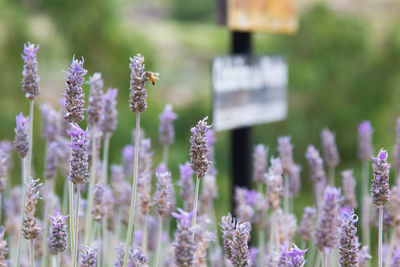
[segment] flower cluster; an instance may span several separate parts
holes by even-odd
[[[196,173],[198,177],[204,177],[207,172],[208,168],[209,168],[210,162],[207,156],[209,148],[208,147],[207,132],[208,128],[207,121],[208,117],[203,118],[205,119],[199,121],[196,126],[191,128],[191,136],[190,140],[191,146],[190,152],[191,162],[191,167]]]
[[[387,162],[388,153],[383,149],[381,149],[377,156],[373,158],[373,177],[371,187],[372,203],[378,207],[382,207],[386,205],[389,201],[390,196],[389,183],[389,177],[390,163]]]
[[[71,130],[68,130],[68,134],[72,137],[71,143],[72,151],[70,161],[70,172],[68,178],[71,181],[75,184],[85,184],[88,180],[89,173],[88,168],[88,144],[89,142],[87,136],[87,131],[82,130],[77,124],[71,124]]]
[[[24,53],[22,57],[24,61],[24,68],[22,74],[23,74],[22,85],[22,89],[25,93],[26,98],[33,100],[40,92],[38,69],[38,63],[37,59],[36,54],[39,48],[39,45],[32,44],[28,42],[28,43],[24,45]]]
[[[66,250],[66,249],[68,245],[68,236],[67,229],[66,220],[69,216],[63,216],[57,208],[54,216],[50,216],[51,220],[50,233],[49,232],[48,242],[49,252],[54,255],[58,254],[56,253],[61,253]]]

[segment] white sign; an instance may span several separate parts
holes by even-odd
[[[264,56],[258,57],[236,56],[228,56],[214,59],[212,66],[213,100],[213,118],[214,126],[217,131],[231,129],[282,120],[286,118],[287,114],[287,94],[288,70],[286,62],[284,58],[280,56]]]

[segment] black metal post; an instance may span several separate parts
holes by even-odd
[[[241,127],[243,128],[234,129],[232,132],[231,142],[232,148],[232,158],[231,162],[232,164],[231,168],[233,180],[232,195],[232,206],[234,207],[233,195],[235,186],[250,187],[251,182],[250,171],[251,138],[251,127]],[[247,32],[240,32],[232,31],[231,54],[251,54],[251,33]]]

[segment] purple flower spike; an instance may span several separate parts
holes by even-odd
[[[248,244],[250,236],[251,228],[251,224],[248,222],[241,223],[237,222],[235,229],[233,233],[233,238],[231,246],[232,256],[230,260],[234,267],[245,267],[249,266],[250,254]]]
[[[278,140],[278,149],[280,156],[284,173],[289,176],[291,167],[293,164],[293,146],[291,143],[291,139],[288,135],[283,137],[279,137]]]
[[[283,195],[283,190],[282,171],[283,173],[281,162],[279,158],[271,158],[271,165],[266,175],[267,193],[267,198],[270,208],[274,211],[278,210],[280,208],[282,193]]]
[[[13,147],[16,151],[18,154],[20,158],[24,158],[27,154],[29,148],[28,131],[28,118],[24,117],[22,113],[20,113],[16,118],[15,138],[13,143]]]
[[[190,139],[191,147],[190,153],[191,161],[191,165],[192,169],[196,172],[199,178],[204,177],[207,172],[208,168],[209,168],[210,162],[207,156],[209,150],[207,136],[207,131],[209,127],[206,122],[209,117],[205,117],[204,119],[199,121],[196,126],[191,128],[192,135]]]
[[[170,213],[171,211],[172,205],[174,201],[173,196],[173,187],[171,179],[171,174],[168,172],[161,172],[157,173],[156,172],[157,180],[156,187],[156,191],[154,195],[154,206],[155,210],[160,216],[164,216]]]
[[[37,59],[36,54],[39,48],[39,45],[35,46],[35,45],[28,42],[28,43],[24,45],[24,49],[22,57],[24,61],[24,68],[22,74],[23,74],[22,85],[22,89],[25,93],[26,98],[33,100],[40,92],[39,80],[38,71],[38,63]]]
[[[377,156],[373,158],[373,164],[372,162],[373,170],[373,176],[371,188],[372,201],[374,205],[378,207],[382,207],[386,205],[389,201],[390,197],[389,182],[389,177],[390,163],[387,162],[388,153],[383,149],[381,149]]]
[[[337,243],[337,220],[340,204],[340,189],[333,187],[328,186],[325,190],[324,195],[324,201],[321,212],[315,230],[315,243],[319,250],[327,255],[329,255]]]
[[[264,181],[264,176],[267,171],[267,157],[268,149],[263,145],[261,144],[254,147],[253,158],[253,181],[259,183],[263,183]]]
[[[66,88],[64,94],[65,100],[65,104],[64,119],[71,123],[78,123],[84,119],[84,95],[82,89],[82,85],[84,81],[84,77],[87,72],[83,67],[84,60],[83,59],[80,61],[74,58],[73,58],[71,66],[68,68],[66,82],[65,80]]]
[[[309,145],[306,152],[305,156],[308,162],[308,163],[310,170],[310,174],[311,180],[315,183],[321,182],[325,182],[326,178],[325,170],[324,169],[323,165],[323,161],[320,156],[319,151],[315,149],[314,145]]]
[[[71,181],[75,184],[85,184],[88,180],[89,175],[88,166],[88,143],[89,143],[87,135],[87,131],[82,130],[77,124],[71,124],[71,129],[67,132],[72,138],[71,142],[72,152],[70,160],[70,172],[68,178]]]
[[[191,167],[189,162],[187,162],[183,165],[179,165],[180,173],[180,179],[179,183],[180,187],[180,195],[183,200],[185,207],[186,210],[192,210],[193,208],[194,191],[193,176],[194,172]]]
[[[173,125],[173,121],[176,120],[177,116],[172,110],[172,106],[171,104],[167,104],[164,109],[162,114],[159,115],[160,123],[159,129],[160,143],[163,145],[167,146],[173,143],[175,135],[175,133]]]
[[[286,246],[281,246],[280,258],[279,260],[278,267],[302,267],[305,265],[306,261],[304,257],[305,254],[307,250],[303,250],[299,249],[295,244],[294,247],[289,250]]]
[[[306,242],[312,238],[313,231],[314,225],[314,221],[316,217],[316,209],[312,207],[305,207],[303,214],[302,219],[300,226],[298,230],[298,233],[302,239],[302,240]]]
[[[57,111],[53,109],[50,105],[46,104],[44,104],[40,106],[40,107],[42,115],[42,135],[45,140],[49,143],[55,141],[59,132],[59,115]]]
[[[348,214],[344,214],[342,218],[340,218],[339,235],[339,245],[338,247],[339,259],[338,259],[341,266],[355,267],[359,267],[359,259],[358,238],[356,234],[357,230],[355,224],[358,220],[357,214],[356,216],[353,210]]]
[[[90,90],[88,102],[87,115],[87,120],[89,125],[92,126],[96,124],[100,119],[101,111],[102,111],[103,99],[102,101],[103,95],[103,91],[102,93],[103,85],[103,81],[101,75],[101,73],[94,73],[89,79]]]
[[[135,149],[133,145],[126,145],[123,149],[122,153],[123,167],[124,173],[126,177],[130,177],[132,175],[133,171],[133,165],[135,154]]]
[[[326,163],[329,167],[334,167],[338,165],[340,160],[338,151],[335,140],[335,135],[328,129],[324,129],[321,134],[323,153],[324,159]]]
[[[109,88],[103,98],[103,100],[104,104],[101,119],[101,130],[105,133],[110,133],[110,134],[115,131],[117,124],[117,118],[116,99],[118,91],[118,90],[114,88]]]
[[[130,99],[129,101],[130,105],[130,109],[134,112],[144,112],[147,108],[147,104],[146,100],[147,96],[147,91],[145,87],[145,83],[150,80],[154,84],[158,78],[158,74],[147,71],[145,71],[144,58],[141,54],[137,54],[137,55],[129,59],[131,60],[130,67],[131,72],[130,89]]]
[[[352,209],[356,209],[358,205],[357,204],[355,193],[355,189],[356,183],[352,170],[346,170],[342,172],[342,178],[343,176],[342,183],[344,199],[344,206],[348,206]]]
[[[360,160],[364,161],[368,161],[372,155],[373,154],[372,135],[373,130],[370,122],[368,121],[364,121],[359,125],[358,130],[358,153]]]
[[[49,235],[48,240],[48,244],[49,252],[54,255],[55,255],[62,252],[67,248],[68,242],[68,236],[66,220],[69,216],[63,216],[59,210],[58,207],[55,212],[54,216],[50,216],[51,220],[50,232]]]
[[[190,213],[184,211],[178,208],[178,213],[173,213],[173,216],[178,219],[178,226],[175,235],[175,241],[172,245],[174,249],[174,261],[176,265],[180,267],[187,266],[193,266],[194,261],[195,257],[196,247],[197,247],[193,237],[194,232],[191,226],[191,221],[193,214],[192,212]]]

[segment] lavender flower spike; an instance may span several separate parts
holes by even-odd
[[[253,181],[257,183],[263,183],[264,181],[264,176],[267,171],[267,154],[268,150],[264,145],[260,144],[254,147],[253,158]]]
[[[50,232],[49,235],[48,240],[48,244],[49,252],[54,255],[61,253],[66,250],[68,243],[68,236],[66,220],[69,216],[63,216],[59,210],[58,207],[55,212],[54,216],[50,216],[51,220]]]
[[[71,66],[68,68],[66,82],[65,80],[66,88],[64,94],[65,100],[65,104],[64,119],[71,123],[78,123],[84,119],[84,95],[82,89],[82,85],[84,81],[84,77],[87,72],[83,67],[84,60],[83,59],[80,61],[73,58]]]
[[[179,209],[179,214],[173,212],[173,216],[178,219],[178,226],[175,235],[175,241],[172,245],[174,248],[174,261],[176,266],[180,267],[189,266],[193,266],[195,257],[196,248],[196,244],[193,238],[193,234],[194,234],[191,223],[193,213],[189,213]]]
[[[158,74],[147,71],[145,71],[144,58],[141,54],[137,54],[137,55],[129,59],[131,60],[130,67],[131,71],[130,90],[130,108],[132,112],[139,113],[145,111],[147,108],[147,104],[146,99],[147,95],[147,91],[145,87],[145,83],[150,80],[154,84],[158,78]]]
[[[228,215],[223,217],[222,217],[220,226],[221,226],[222,235],[224,244],[225,253],[225,257],[229,260],[232,256],[232,246],[233,238],[236,222],[236,221],[229,212]]]
[[[209,148],[208,146],[207,131],[209,127],[206,122],[209,117],[205,117],[204,119],[199,121],[196,126],[191,128],[191,136],[190,140],[191,146],[190,154],[191,160],[191,165],[192,169],[197,173],[198,178],[204,177],[205,173],[206,174],[210,164],[210,162],[207,156]]]
[[[247,222],[241,223],[237,222],[235,229],[233,233],[233,239],[231,245],[232,255],[230,260],[234,267],[245,267],[249,266],[250,252],[249,253],[248,243],[250,235],[251,228],[251,224]]]
[[[98,249],[96,244],[95,243],[90,246],[82,246],[80,249],[80,255],[81,257],[80,262],[80,266],[85,267],[96,267],[97,265],[97,257]]]
[[[26,98],[33,100],[40,92],[39,80],[38,69],[38,63],[37,59],[36,54],[39,48],[39,45],[35,46],[35,45],[28,42],[28,43],[24,45],[24,53],[22,57],[24,61],[24,68],[22,74],[23,74],[22,85],[22,89],[25,93]]]
[[[147,267],[148,265],[148,257],[143,251],[141,247],[137,247],[133,249],[130,249],[129,253],[130,261],[131,261],[133,265],[132,267]]]
[[[308,164],[310,169],[310,173],[311,179],[313,183],[317,183],[323,181],[325,181],[326,177],[325,171],[323,166],[323,162],[318,151],[313,145],[309,145],[306,152],[305,156],[308,162]]]
[[[295,244],[294,247],[289,250],[287,247],[283,246],[281,248],[281,252],[278,267],[302,267],[305,265],[306,261],[304,257],[305,254],[307,250],[303,250],[299,249]]]
[[[55,141],[59,132],[59,113],[50,106],[50,105],[46,104],[42,104],[40,107],[42,115],[42,135],[43,137],[46,141],[48,143]]]
[[[390,196],[389,183],[389,175],[390,163],[387,162],[388,153],[382,148],[377,156],[373,158],[373,176],[371,188],[372,200],[373,204],[378,207],[382,207],[386,205],[389,201]]]
[[[193,208],[194,189],[193,178],[194,171],[192,169],[189,162],[187,162],[183,165],[179,165],[180,174],[180,178],[179,185],[181,189],[180,190],[180,196],[183,200],[185,206],[185,210],[192,210]]]
[[[266,176],[267,190],[267,198],[270,208],[274,211],[278,210],[280,208],[281,200],[283,190],[282,171],[283,173],[281,162],[279,158],[273,159],[275,158],[271,158],[271,165]]]
[[[357,230],[354,224],[358,221],[357,215],[355,215],[353,210],[348,214],[344,214],[342,218],[340,218],[339,235],[339,244],[338,248],[339,258],[339,262],[340,266],[347,267],[359,267],[359,259],[358,238],[356,234]]]
[[[87,115],[87,119],[88,123],[90,126],[94,126],[100,119],[102,108],[103,102],[102,97],[103,99],[103,91],[102,93],[103,85],[103,79],[102,81],[101,73],[94,73],[89,79],[90,90],[88,102]]]
[[[316,209],[312,207],[305,207],[303,214],[302,219],[300,226],[298,230],[298,233],[302,239],[302,240],[306,242],[312,238],[314,223],[314,221],[316,217]]]
[[[13,147],[16,151],[18,154],[20,158],[25,158],[29,149],[28,130],[28,118],[24,117],[22,113],[20,113],[16,118],[15,138],[13,143]]]
[[[291,139],[288,135],[283,137],[279,137],[278,140],[278,149],[280,157],[282,164],[283,171],[285,175],[289,175],[290,174],[290,170],[293,164],[293,146],[291,143]]]
[[[97,183],[94,188],[94,204],[92,208],[91,213],[93,217],[96,222],[101,222],[104,217],[106,212],[105,193],[106,189],[103,183]]]
[[[343,181],[342,179],[343,194],[344,196],[343,205],[348,207],[352,209],[356,209],[358,205],[357,204],[355,193],[355,188],[356,184],[354,176],[352,170],[346,170],[342,172]]]
[[[46,153],[45,164],[45,170],[44,177],[47,179],[53,179],[56,177],[58,168],[60,148],[58,147],[60,146],[58,142],[57,141],[53,141],[48,145]]]
[[[39,198],[39,188],[42,184],[38,184],[39,179],[34,179],[31,177],[28,182],[26,186],[25,197],[26,195],[26,201],[23,221],[22,226],[22,234],[24,238],[28,240],[35,239],[39,234],[41,230],[38,224],[38,220],[34,217],[36,210],[36,205]]]
[[[118,91],[116,88],[111,88],[107,90],[106,94],[104,94],[103,99],[104,104],[103,106],[103,110],[101,116],[101,124],[100,122],[101,129],[104,133],[108,133],[110,134],[115,131],[117,124],[117,118],[116,99]]]
[[[172,110],[172,106],[171,104],[167,104],[164,109],[162,114],[159,115],[160,123],[159,129],[159,133],[160,143],[167,146],[168,145],[172,144],[174,140],[175,133],[173,125],[173,121],[176,120],[177,116]]]
[[[324,201],[321,212],[315,230],[315,243],[319,250],[326,255],[329,255],[337,243],[337,219],[340,203],[340,189],[333,187],[327,186],[324,193]]]
[[[160,216],[164,216],[168,214],[171,210],[171,205],[173,201],[173,197],[172,190],[173,187],[171,179],[171,174],[168,172],[162,172],[160,173],[156,173],[157,178],[156,191],[154,195],[154,206],[155,210]]]
[[[322,144],[324,159],[326,163],[329,167],[334,167],[338,165],[340,160],[338,151],[335,140],[335,135],[328,129],[324,129],[321,133]]]
[[[359,125],[358,130],[358,155],[361,161],[368,161],[372,155],[373,151],[372,138],[372,134],[373,130],[370,122],[368,121],[364,121]]]
[[[70,160],[70,172],[68,178],[71,181],[75,184],[85,184],[88,180],[89,175],[88,166],[88,144],[87,131],[82,130],[77,124],[71,124],[71,130],[68,130],[68,133],[72,138],[71,142],[72,152]]]

